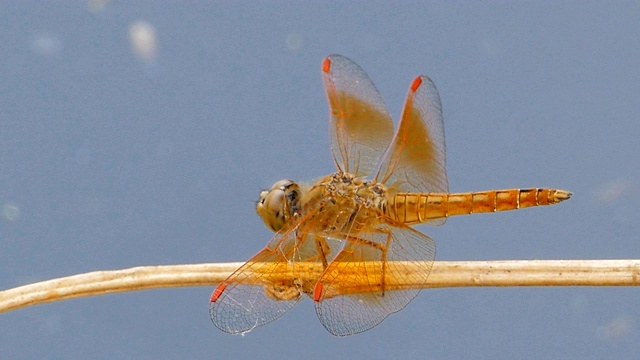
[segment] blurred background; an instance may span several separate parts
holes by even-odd
[[[417,227],[437,240],[439,260],[562,259],[599,259],[640,258],[639,193],[640,5],[636,2],[353,2],[334,4],[315,2],[175,2],[86,0],[49,2],[0,2],[0,245],[0,289],[96,270],[118,269],[144,265],[244,261],[262,248],[272,235],[253,211],[259,190],[283,178],[310,180],[334,171],[328,135],[328,108],[320,76],[322,58],[336,52],[352,58],[368,72],[397,120],[410,82],[417,74],[428,74],[439,88],[444,110],[450,189],[455,192],[517,187],[555,187],[573,191],[573,199],[557,206],[452,218],[442,227]],[[231,357],[329,359],[458,359],[463,358],[526,359],[632,359],[640,354],[640,294],[636,288],[476,288],[425,290],[405,309],[364,334],[343,338],[332,337],[318,322],[311,301],[305,300],[280,320],[243,336],[229,336],[212,326],[207,310],[212,286],[127,293],[52,303],[0,314],[0,357],[4,359],[218,359]]]

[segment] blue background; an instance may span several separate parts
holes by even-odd
[[[328,143],[328,109],[320,75],[320,63],[327,54],[339,53],[354,59],[370,74],[397,120],[409,84],[417,74],[429,74],[439,88],[444,110],[451,191],[544,186],[564,188],[575,194],[569,202],[546,208],[452,218],[442,227],[419,226],[437,241],[439,260],[560,259],[595,259],[640,258],[639,193],[640,7],[637,2],[499,2],[353,3],[111,2],[92,12],[85,1],[34,2],[0,2],[0,204],[0,289],[89,271],[125,268],[142,265],[242,261],[264,247],[271,235],[253,211],[259,190],[282,178],[309,180],[334,171]],[[569,359],[636,358],[640,352],[640,294],[636,288],[474,288],[425,290],[405,309],[369,332],[346,338],[333,338],[319,323],[308,299],[278,321],[243,336],[229,336],[212,326],[207,311],[212,286],[126,293],[52,303],[0,314],[0,359],[218,359],[232,357],[319,359],[413,359]],[[128,34],[130,26],[141,19],[155,27],[159,49],[156,58],[146,63],[133,55]]]

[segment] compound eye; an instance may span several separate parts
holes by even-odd
[[[269,190],[262,190],[259,195],[258,206],[263,205],[268,194],[269,194]]]
[[[263,190],[260,194],[260,199],[256,205],[256,209],[266,226],[270,229],[275,232],[279,231],[285,223],[285,192],[278,188],[273,188],[269,191]]]

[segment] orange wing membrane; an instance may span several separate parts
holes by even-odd
[[[372,174],[379,160],[393,136],[393,121],[386,108],[384,101],[372,82],[363,70],[356,64],[347,58],[337,55],[331,55],[324,60],[322,68],[323,79],[330,109],[330,123],[331,147],[338,170],[358,176],[368,176]]]
[[[411,192],[434,192],[445,193],[449,191],[448,181],[445,165],[446,161],[445,150],[444,129],[441,104],[438,92],[432,81],[427,76],[420,76],[415,79],[410,87],[404,107],[398,129],[380,165],[376,179],[400,191]]]
[[[395,136],[391,118],[380,95],[366,73],[350,59],[332,54],[322,63],[322,74],[330,110],[330,142],[336,170],[306,188],[290,180],[277,181],[269,190],[262,191],[256,209],[267,227],[276,233],[267,246],[237,270],[214,290],[210,300],[210,316],[216,326],[227,333],[241,334],[280,318],[305,295],[313,299],[319,320],[332,335],[341,336],[359,333],[375,327],[391,314],[401,310],[427,285],[436,250],[434,240],[409,226],[422,223],[440,225],[448,216],[510,210],[558,203],[572,196],[568,191],[542,188],[499,190],[450,194],[446,169],[444,131],[441,102],[436,87],[427,76],[418,76],[411,84]]]

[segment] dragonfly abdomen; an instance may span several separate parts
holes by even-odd
[[[395,220],[407,224],[415,224],[450,216],[511,210],[535,206],[550,205],[568,199],[572,194],[563,190],[541,188],[492,190],[479,192],[457,193],[397,193],[389,199],[384,210],[386,215]]]

